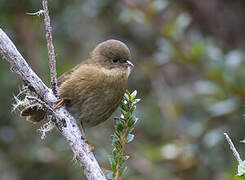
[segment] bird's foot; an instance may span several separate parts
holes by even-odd
[[[85,141],[88,145],[90,150],[93,151],[95,150],[93,149],[95,149],[93,145],[90,144],[87,138],[86,137]]]
[[[56,106],[55,105],[54,110],[58,109],[64,105],[64,99],[59,99],[55,102]]]

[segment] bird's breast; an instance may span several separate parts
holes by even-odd
[[[67,107],[70,112],[86,126],[94,126],[108,119],[111,115],[116,109],[119,105],[127,86],[127,74],[125,74],[104,69],[101,69],[96,72],[93,72],[93,79],[87,81],[78,87],[74,89],[79,95],[72,99],[70,101]]]

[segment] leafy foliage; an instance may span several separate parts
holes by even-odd
[[[237,176],[241,178],[240,179],[244,180],[245,178],[245,161],[244,161],[238,165],[238,171]]]
[[[138,118],[133,115],[135,110],[136,110],[136,104],[141,100],[139,99],[135,99],[136,95],[137,95],[137,91],[136,90],[130,94],[127,90],[126,92],[120,106],[121,115],[120,117],[116,117],[114,118],[115,122],[115,131],[113,135],[112,136],[112,147],[113,145],[112,155],[109,159],[112,170],[107,172],[107,178],[110,179],[119,180],[122,175],[126,172],[127,168],[125,165],[126,160],[128,160],[129,156],[125,154],[125,148],[126,144],[132,142],[134,138],[134,134],[131,133],[133,132],[136,122],[137,124]]]

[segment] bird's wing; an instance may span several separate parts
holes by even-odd
[[[75,67],[76,69],[70,72],[68,72],[67,76],[63,77],[62,80],[61,84],[59,87],[59,96],[63,99],[71,100],[75,100],[82,97],[80,95],[84,96],[99,85],[96,83],[102,80],[99,79],[102,78],[101,74],[102,72],[96,68],[92,66],[86,65],[84,64],[78,67]]]
[[[58,86],[62,86],[60,85],[66,81],[66,80],[70,79],[71,76],[73,72],[81,66],[81,63],[77,65],[70,70],[62,74],[58,79]]]

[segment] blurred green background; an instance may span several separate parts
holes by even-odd
[[[137,115],[140,120],[135,130],[135,141],[128,146],[127,152],[131,157],[127,164],[129,169],[123,179],[134,180],[144,179],[155,180],[187,180],[191,179],[208,180],[226,180],[233,179],[236,172],[237,164],[222,134],[226,131],[232,138],[242,157],[245,153],[245,145],[239,142],[245,137],[244,105],[245,99],[245,57],[243,52],[245,47],[245,26],[244,22],[245,12],[245,1],[215,0],[198,1],[194,0],[74,0],[67,1],[57,0],[50,0],[49,5],[57,63],[57,69],[59,76],[87,57],[90,51],[101,41],[112,38],[122,40],[130,47],[135,67],[130,77],[129,86],[129,91],[138,90],[138,97],[142,99],[137,108]],[[72,161],[73,155],[67,144],[56,129],[47,134],[46,139],[40,140],[40,133],[36,130],[42,125],[34,125],[19,117],[18,112],[11,112],[13,101],[13,95],[18,93],[23,83],[16,75],[10,71],[8,62],[0,60],[0,180],[69,180],[85,179],[78,164]],[[35,12],[41,9],[41,2],[37,0],[0,0],[0,26],[9,35],[28,62],[40,77],[48,84],[49,74],[47,52],[43,29],[43,17],[29,16],[25,12]],[[101,166],[105,169],[109,169],[108,156],[111,152],[111,135],[113,131],[113,123],[111,119],[107,122],[87,130],[89,140],[95,147],[95,154]]]

